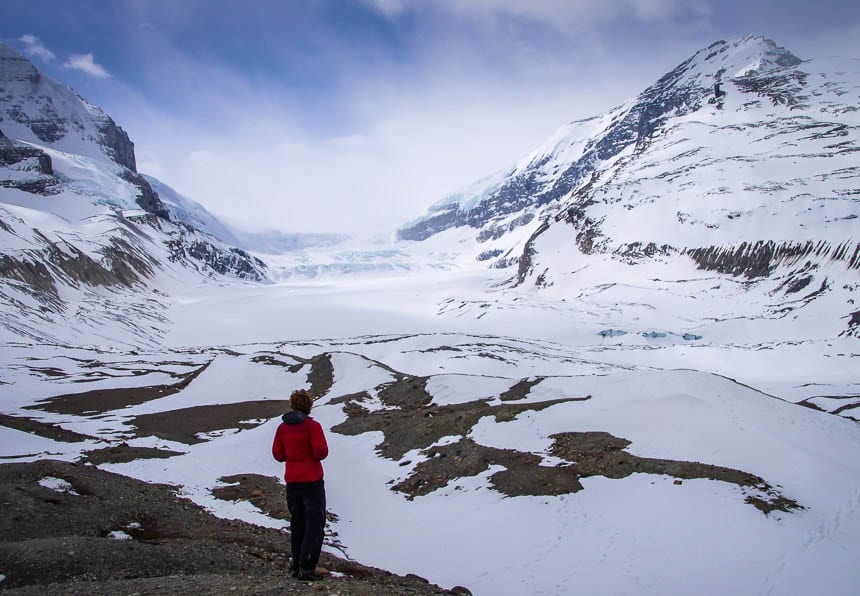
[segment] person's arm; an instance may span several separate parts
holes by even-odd
[[[322,427],[318,422],[314,421],[311,432],[311,445],[314,458],[318,460],[322,460],[326,458],[328,454],[328,448],[326,439]]]
[[[272,448],[272,454],[275,460],[280,462],[284,462],[286,458],[283,447],[283,445],[280,439],[280,435],[281,425],[276,432],[273,443]]]

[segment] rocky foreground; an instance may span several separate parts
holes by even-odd
[[[469,594],[463,587],[447,591],[415,575],[401,577],[325,553],[319,563],[333,573],[322,582],[303,583],[289,576],[289,535],[284,531],[261,527],[243,522],[217,518],[192,502],[176,496],[173,487],[147,483],[80,464],[45,460],[36,462],[0,465],[0,577],[0,590],[10,594],[222,594],[226,593],[271,594],[334,593],[345,595],[396,594]]]

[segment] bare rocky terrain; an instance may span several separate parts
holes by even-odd
[[[417,576],[402,577],[325,553],[319,563],[333,573],[322,582],[305,583],[289,577],[289,535],[284,531],[261,527],[239,521],[219,519],[188,500],[177,497],[172,487],[148,483],[100,470],[94,466],[49,460],[0,465],[0,500],[4,513],[0,520],[0,574],[4,575],[0,590],[10,594],[223,594],[227,593],[264,594],[334,593],[347,595],[468,593],[466,589],[445,590]]]

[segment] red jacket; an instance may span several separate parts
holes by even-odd
[[[296,411],[290,411],[282,417],[283,422],[279,426],[275,434],[272,450],[273,457],[278,461],[285,462],[285,471],[284,478],[287,483],[296,482],[313,482],[323,478],[323,470],[321,462],[328,454],[328,447],[322,427],[319,423],[302,412]]]

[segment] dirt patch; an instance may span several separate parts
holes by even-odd
[[[328,393],[334,382],[334,370],[331,360],[331,353],[318,354],[310,358],[305,358],[291,354],[279,353],[278,355],[288,357],[297,363],[290,364],[270,354],[263,354],[253,357],[252,361],[258,363],[281,366],[288,369],[290,373],[296,373],[302,370],[305,366],[310,366],[307,375],[307,381],[310,386],[310,392],[313,397],[318,398]]]
[[[539,377],[532,379],[522,379],[506,391],[499,396],[500,400],[505,401],[514,401],[525,398],[530,392],[532,388],[544,380],[544,377]]]
[[[331,359],[331,354],[327,353],[323,353],[312,357],[308,362],[311,368],[307,376],[307,380],[310,385],[310,392],[313,397],[318,398],[329,392],[334,382],[334,371]]]
[[[679,479],[709,479],[756,489],[760,494],[756,496],[747,496],[746,501],[766,513],[776,510],[785,512],[804,508],[796,502],[783,496],[763,479],[755,475],[735,469],[696,462],[639,457],[624,451],[632,442],[605,432],[566,432],[549,436],[555,441],[549,451],[553,455],[572,462],[571,471],[581,477],[600,476],[616,479],[626,477],[634,473],[641,473],[672,476]]]
[[[0,570],[6,576],[1,588],[17,594],[49,595],[58,594],[209,594],[238,593],[307,594],[310,587],[288,576],[289,533],[242,522],[217,518],[191,502],[177,497],[171,487],[146,483],[88,466],[48,460],[33,463],[0,465],[0,500],[5,508],[0,520]],[[358,595],[385,594],[443,594],[450,593],[415,576],[400,577],[323,552],[320,564],[345,576],[331,577],[318,586],[327,593]],[[57,492],[38,483],[47,477],[65,480],[74,491]]]
[[[738,470],[701,463],[637,457],[622,450],[632,443],[604,432],[570,432],[550,436],[555,440],[549,453],[572,463],[553,467],[540,465],[542,458],[534,454],[479,445],[467,437],[450,445],[432,447],[421,452],[430,459],[418,464],[408,478],[394,485],[393,489],[407,494],[409,499],[428,494],[450,484],[460,478],[477,476],[496,464],[505,468],[489,477],[494,489],[507,496],[552,496],[577,492],[583,489],[580,478],[596,476],[618,479],[637,473],[665,475],[680,479],[708,479],[726,482],[755,490],[756,494],[746,496],[745,501],[767,514],[773,511],[787,512],[802,508],[797,502],[783,496],[760,477]]]
[[[56,424],[45,423],[37,420],[26,417],[14,416],[6,414],[0,414],[0,424],[7,427],[57,441],[72,443],[87,441],[87,440],[100,441],[95,437],[85,435],[65,429]]]
[[[419,464],[407,479],[395,485],[392,489],[409,494],[409,499],[430,493],[447,485],[458,478],[477,476],[494,465],[500,465],[506,468],[490,477],[493,488],[508,496],[541,495],[554,495],[571,493],[583,489],[576,476],[563,469],[541,466],[540,456],[509,449],[500,449],[479,445],[467,437],[456,443],[427,449],[423,453],[430,458]]]
[[[24,407],[26,409],[39,410],[62,414],[81,416],[91,416],[169,396],[179,392],[184,389],[212,363],[210,361],[192,372],[182,375],[182,380],[177,383],[168,385],[164,384],[141,387],[102,389],[79,393],[61,395],[41,400],[33,405]]]
[[[258,400],[225,404],[205,405],[136,416],[129,423],[135,427],[135,433],[138,437],[153,436],[190,445],[204,442],[209,439],[198,435],[234,429],[243,430],[257,427],[272,418],[280,416],[289,410],[289,400]]]
[[[386,405],[400,408],[370,412],[360,404],[366,394],[362,393],[346,396],[344,410],[350,418],[331,429],[335,432],[346,435],[358,435],[367,432],[382,431],[385,439],[376,447],[382,455],[390,459],[399,460],[411,449],[426,449],[445,436],[465,436],[483,416],[493,416],[498,421],[509,421],[525,411],[539,411],[551,406],[583,398],[568,398],[535,403],[490,405],[487,401],[480,400],[461,404],[441,406],[431,404],[433,398],[426,390],[427,377],[405,377],[397,381],[377,387],[379,398]]]
[[[284,484],[276,478],[251,473],[220,477],[219,481],[230,485],[213,489],[212,493],[216,498],[227,501],[236,501],[243,500],[249,502],[268,516],[276,519],[289,520],[290,516],[286,503]]]
[[[182,455],[183,453],[171,450],[145,447],[135,447],[129,446],[126,442],[115,446],[94,450],[84,452],[81,462],[99,465],[106,463],[125,463],[141,459],[166,458]]]

